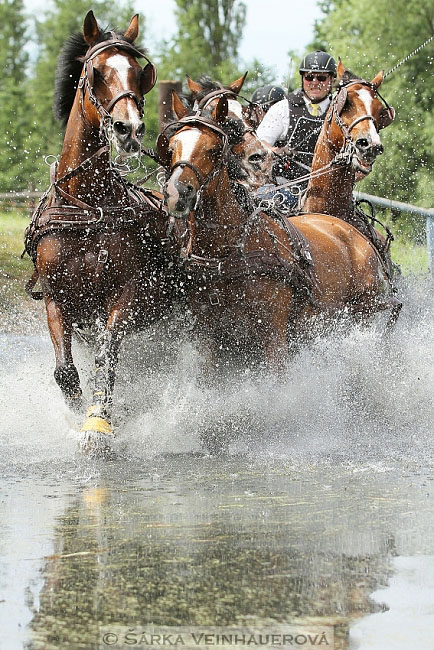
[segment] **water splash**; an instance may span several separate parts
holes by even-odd
[[[134,336],[125,342],[119,366],[115,398],[115,422],[118,432],[117,444],[122,453],[133,458],[148,459],[163,453],[197,452],[203,450],[202,437],[210,432],[228,439],[230,453],[242,453],[252,457],[286,458],[294,461],[330,458],[351,462],[362,458],[368,462],[398,458],[425,458],[432,455],[431,431],[434,412],[433,394],[434,376],[434,304],[432,286],[427,278],[406,282],[404,308],[398,325],[387,344],[375,328],[359,328],[317,340],[299,353],[281,377],[273,377],[263,370],[252,372],[241,370],[214,376],[211,382],[203,381],[204,357],[176,328]],[[2,365],[0,376],[0,444],[4,461],[33,463],[75,458],[80,421],[68,411],[53,378],[54,356],[48,335],[20,336],[7,334],[0,338]],[[76,344],[74,354],[88,399],[91,362],[90,351]]]

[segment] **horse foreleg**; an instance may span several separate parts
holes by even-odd
[[[81,408],[82,402],[81,398],[82,396],[78,372],[73,362],[71,347],[72,339],[72,326],[70,321],[65,316],[60,306],[52,298],[46,298],[46,306],[47,320],[51,339],[54,347],[56,362],[56,367],[54,373],[55,379],[61,390],[66,402],[73,410],[77,411]]]
[[[111,448],[108,438],[114,436],[111,417],[112,398],[115,380],[115,370],[118,359],[120,346],[127,328],[127,323],[131,320],[133,299],[127,294],[129,298],[121,305],[119,304],[112,310],[105,329],[98,338],[98,345],[95,358],[95,368],[94,387],[92,403],[87,412],[87,416],[82,428],[82,431],[85,435],[81,445],[82,450],[89,454],[104,455],[111,452]]]
[[[264,348],[266,363],[273,372],[282,372],[285,367],[288,357],[289,352],[288,337],[288,314],[286,310],[276,309],[270,316],[270,323],[268,328],[266,328],[266,333],[264,339]]]

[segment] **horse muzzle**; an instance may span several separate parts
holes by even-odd
[[[127,121],[125,122],[118,120],[113,123],[112,130],[112,139],[116,149],[117,153],[126,158],[139,155],[141,148],[143,139],[145,132],[145,126],[142,122],[136,125]]]
[[[377,156],[383,153],[384,149],[382,144],[373,142],[370,135],[366,134],[358,137],[354,144],[354,153],[352,159],[352,165],[355,170],[360,173],[366,175],[370,173]]]
[[[195,207],[197,196],[197,190],[189,183],[177,180],[169,181],[166,188],[166,201],[168,210],[170,214],[178,218],[187,218],[190,213]]]

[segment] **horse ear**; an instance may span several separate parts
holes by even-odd
[[[390,106],[388,108],[384,107],[381,111],[377,120],[378,131],[390,125],[395,118],[395,109]]]
[[[203,90],[203,87],[198,83],[194,81],[187,75],[186,76],[187,84],[189,89],[193,95],[197,95],[199,93]]]
[[[187,110],[177,94],[173,89],[172,91],[172,109],[178,119],[181,119],[187,115]]]
[[[139,31],[139,18],[138,14],[135,14],[131,20],[129,25],[124,35],[126,39],[132,42],[134,42],[136,39],[138,35]]]
[[[83,33],[85,42],[90,46],[93,46],[96,42],[98,38],[100,31],[96,20],[92,10],[90,10],[86,15],[85,20],[84,18]]]
[[[338,85],[341,81],[343,77],[346,70],[346,69],[342,62],[340,58],[339,57],[337,68],[337,75],[336,82]]]
[[[154,86],[157,80],[157,71],[155,67],[152,63],[148,63],[143,69],[140,76],[140,80],[141,90],[143,95],[147,94]]]
[[[384,79],[384,72],[385,71],[381,70],[380,71],[374,78],[371,82],[372,86],[376,89],[378,89]]]
[[[233,92],[234,92],[234,94],[238,95],[243,85],[248,73],[246,70],[245,74],[235,81],[230,84],[227,88]]]
[[[157,150],[160,164],[165,167],[169,167],[170,165],[169,140],[163,133],[158,136],[157,143]]]
[[[226,96],[221,96],[215,108],[212,113],[212,118],[218,123],[224,122],[227,116],[228,112],[228,101]]]

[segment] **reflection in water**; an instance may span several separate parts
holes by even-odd
[[[22,650],[24,642],[16,627],[28,630],[28,650],[90,650],[102,648],[99,629],[109,625],[226,625],[318,622],[336,626],[336,648],[369,650],[369,621],[396,621],[396,601],[389,592],[402,557],[433,556],[434,520],[432,485],[434,350],[434,318],[427,288],[422,284],[411,289],[409,303],[388,345],[373,331],[356,330],[341,338],[316,341],[296,358],[278,381],[263,374],[244,373],[206,387],[199,379],[200,355],[187,344],[169,347],[158,336],[139,346],[136,338],[124,347],[115,397],[121,460],[102,466],[76,457],[77,424],[64,405],[52,377],[53,361],[50,343],[38,336],[0,336],[0,518],[0,625],[7,650]],[[200,455],[203,428],[230,435],[230,454],[214,459]],[[90,367],[90,357],[84,350],[76,352],[82,374]],[[410,628],[416,617],[404,606],[400,616]],[[429,631],[417,650],[431,648]],[[384,636],[382,650],[391,650]]]
[[[159,625],[226,626],[247,624],[268,625],[274,623],[335,625],[336,649],[348,648],[349,625],[361,616],[383,610],[369,595],[388,583],[392,560],[397,551],[393,532],[409,491],[393,499],[393,482],[384,481],[385,474],[365,476],[347,469],[338,476],[331,466],[310,467],[309,482],[303,480],[302,473],[290,466],[269,466],[266,473],[240,459],[215,462],[195,456],[166,459],[167,465],[158,467],[154,480],[114,481],[107,476],[96,488],[85,488],[57,521],[54,533],[56,548],[43,567],[44,585],[40,595],[40,607],[32,621],[32,650],[99,648],[101,627]],[[385,489],[389,489],[393,514],[386,523],[380,512],[377,530],[365,527],[373,508],[381,507]],[[363,494],[367,503],[359,508],[357,501]],[[342,484],[347,494],[341,499]]]

